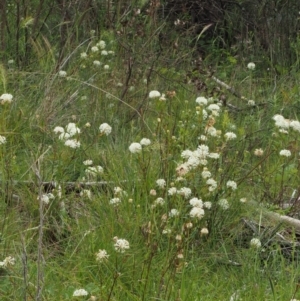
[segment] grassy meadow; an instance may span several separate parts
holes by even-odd
[[[178,39],[172,44],[159,38],[160,27],[150,27],[146,36],[133,37],[105,31],[99,36],[93,32],[70,48],[64,59],[58,62],[56,46],[42,39],[33,43],[35,54],[28,68],[19,68],[13,57],[0,65],[0,152],[1,156],[0,177],[1,188],[0,217],[0,300],[48,300],[151,301],[270,300],[287,301],[300,299],[299,242],[299,226],[281,222],[274,213],[298,219],[300,172],[299,74],[295,68],[279,76],[258,56],[234,56],[218,50],[201,59],[187,49],[192,45]]]

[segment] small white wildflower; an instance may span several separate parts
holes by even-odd
[[[220,111],[220,106],[216,104],[210,104],[207,108],[207,110],[212,111],[218,111],[216,112]]]
[[[60,77],[66,77],[67,76],[67,72],[62,70],[60,70],[58,74]]]
[[[275,119],[275,126],[280,128],[283,129],[288,129],[290,125],[290,120],[284,118],[282,115],[276,114],[273,118],[274,121]]]
[[[192,192],[190,188],[184,187],[181,188],[181,189],[177,191],[177,193],[185,197],[185,198],[189,198],[190,197]]]
[[[224,134],[225,139],[228,141],[228,140],[232,140],[237,138],[236,134],[232,132],[228,132]]]
[[[57,126],[56,126],[53,131],[53,132],[57,134],[60,133],[64,133],[65,132],[63,127]]]
[[[104,124],[101,124],[99,128],[100,132],[101,133],[106,135],[107,136],[111,133],[112,129],[112,127],[106,123],[102,123]]]
[[[156,183],[160,188],[164,188],[166,185],[166,181],[163,179],[158,179],[156,182]]]
[[[117,252],[123,253],[130,248],[129,242],[125,239],[117,239],[115,242],[114,247]]]
[[[240,201],[242,203],[246,203],[247,202],[247,198],[241,198]]]
[[[290,123],[290,127],[294,130],[300,132],[300,122],[295,120],[292,120]]]
[[[155,189],[151,189],[150,192],[151,197],[152,196],[156,196],[157,194],[157,193]]]
[[[68,133],[61,133],[58,138],[61,140],[66,140],[70,138],[72,136]]]
[[[256,66],[255,63],[251,62],[249,62],[247,66],[248,69],[250,70],[254,70]]]
[[[193,218],[197,218],[199,219],[203,218],[204,214],[205,213],[203,209],[199,207],[193,207],[190,212],[190,216]]]
[[[1,104],[10,103],[12,102],[13,98],[12,94],[5,93],[0,96]]]
[[[104,170],[103,169],[101,166],[98,166],[94,167],[88,167],[85,171],[85,173],[89,175],[93,175],[102,174]]]
[[[109,53],[107,54],[114,55],[115,53],[115,52],[111,50],[107,52]]]
[[[106,56],[108,55],[108,52],[106,50],[102,50],[101,53],[101,55]]]
[[[291,151],[286,149],[282,150],[281,150],[279,154],[281,156],[290,157],[291,155]]]
[[[203,207],[203,203],[202,200],[195,197],[196,198],[192,198],[189,202],[191,206],[201,208]]]
[[[219,159],[220,158],[220,154],[218,153],[210,153],[208,156],[209,158],[214,159]]]
[[[97,44],[97,45],[100,49],[104,49],[106,46],[106,42],[102,40],[100,40]]]
[[[46,194],[42,194],[41,199],[42,202],[46,204],[49,204],[50,200],[49,196]],[[37,199],[40,200],[39,196],[38,195]]]
[[[170,195],[171,196],[176,194],[177,193],[177,189],[174,187],[170,187],[172,188],[168,189],[168,195]]]
[[[69,123],[66,127],[66,131],[70,136],[71,137],[75,135],[75,134],[79,134],[81,131],[76,125],[75,123]]]
[[[149,94],[149,98],[152,98],[150,99],[154,98],[158,98],[162,95],[161,94],[159,91],[153,90],[154,91],[150,91]]]
[[[193,154],[193,152],[189,150],[184,150],[183,152],[182,150],[181,157],[185,159],[189,159]]]
[[[167,228],[163,230],[162,233],[163,234],[170,234],[172,232],[171,229]]]
[[[206,131],[207,134],[213,137],[214,137],[218,136],[217,131],[212,125],[211,127],[209,127]]]
[[[104,67],[102,67],[106,70],[109,70],[110,69],[109,65],[104,65]]]
[[[1,135],[0,136],[0,145],[7,143],[6,142],[6,137],[5,137]]]
[[[86,52],[82,52],[80,55],[80,56],[82,59],[86,59],[88,55],[87,54]]]
[[[80,146],[80,142],[78,140],[74,139],[69,139],[65,141],[65,145],[71,148],[79,148]]]
[[[175,217],[179,215],[179,211],[178,210],[173,208],[173,209],[170,210],[169,215],[171,217]]]
[[[205,141],[207,141],[207,136],[203,135],[202,134],[199,138],[198,136],[198,139],[204,142]]]
[[[9,59],[11,60],[8,60],[8,64],[10,65],[14,64],[14,60],[13,59]]]
[[[206,202],[204,202],[203,207],[207,209],[211,209],[212,205],[212,203],[208,201]]]
[[[248,105],[251,106],[255,106],[255,101],[253,100],[248,100]]]
[[[84,189],[80,192],[80,196],[83,197],[88,197],[86,198],[91,199],[91,195],[92,195],[90,190],[86,189]]]
[[[99,48],[97,46],[93,46],[91,49],[92,52],[95,53],[99,51]]]
[[[230,209],[229,208],[229,204],[227,200],[225,199],[221,199],[218,201],[218,205],[224,210]]]
[[[157,198],[154,202],[152,207],[154,207],[158,205],[162,205],[161,206],[165,204],[165,202],[163,198],[159,197],[160,198]]]
[[[259,148],[260,149],[255,149],[254,151],[254,155],[259,157],[263,155],[264,152],[263,149]]]
[[[216,189],[217,187],[217,182],[212,178],[211,178],[207,180],[206,183],[206,184],[210,186],[209,189],[209,191],[212,191]]]
[[[163,93],[159,99],[161,101],[166,101],[165,93],[164,95]]]
[[[87,160],[83,161],[83,164],[87,166],[94,164],[93,163],[93,161],[91,160]]]
[[[3,262],[2,260],[0,263],[0,267],[6,267],[10,266],[15,265],[15,261],[16,261],[14,257],[10,256],[6,257]]]
[[[106,261],[106,259],[107,261],[109,256],[106,250],[103,250],[99,249],[99,250],[96,254],[96,261],[101,263],[102,262]]]
[[[200,232],[202,236],[203,235],[207,235],[209,232],[207,228],[202,228]]]
[[[237,183],[235,181],[231,181],[231,180],[227,182],[226,185],[227,187],[233,189],[231,190],[236,190],[237,188]]]
[[[114,198],[110,200],[109,203],[111,205],[118,206],[121,202],[122,201],[118,198]]]
[[[129,151],[134,154],[135,153],[140,153],[142,151],[142,147],[140,143],[137,143],[136,142],[132,143],[129,147]]]
[[[252,238],[250,242],[250,246],[252,247],[259,248],[261,247],[261,241],[257,238]]]
[[[78,289],[74,291],[73,295],[74,297],[87,296],[89,293],[84,289]]]
[[[196,98],[196,104],[197,102],[200,106],[203,105],[207,105],[208,102],[206,98],[204,97],[200,97]]]
[[[94,60],[93,63],[94,66],[99,67],[103,64],[98,60]]]
[[[147,138],[143,138],[142,140],[141,138],[140,144],[144,146],[147,146],[151,144],[151,140]]]

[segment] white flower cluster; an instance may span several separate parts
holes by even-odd
[[[85,289],[78,289],[73,292],[73,297],[77,297],[86,296],[89,294]]]
[[[5,93],[0,96],[1,104],[4,105],[6,103],[10,104],[12,102],[13,98],[14,97],[10,94]]]
[[[7,143],[6,142],[6,137],[5,137],[1,135],[0,136],[0,145]]]
[[[5,268],[9,266],[15,265],[15,258],[14,258],[10,256],[6,257],[3,261],[0,261],[0,267],[4,267]]]
[[[117,252],[123,253],[130,248],[129,242],[125,239],[120,239],[117,237],[115,237],[114,240],[115,242],[114,247]]]
[[[49,204],[50,200],[54,199],[55,198],[53,194],[52,193],[48,193],[46,194],[42,194],[41,197],[41,201],[46,204]],[[37,200],[40,200],[40,198],[38,195]]]
[[[139,153],[142,151],[142,146],[149,146],[151,144],[151,140],[147,138],[142,138],[140,142],[135,142],[131,143],[130,147],[129,145],[129,150],[132,154]]]
[[[292,120],[284,118],[282,115],[276,114],[273,118],[273,119],[275,122],[275,126],[278,127],[281,132],[286,133],[289,128],[294,129],[292,130],[299,132],[300,134],[300,122],[296,120]]]
[[[101,134],[105,134],[107,136],[111,133],[112,129],[112,127],[106,123],[104,123],[100,125],[99,129]]]
[[[102,166],[98,165],[100,166],[89,166],[85,171],[85,173],[89,176],[94,177],[98,175],[103,173],[104,170]]]
[[[97,252],[96,257],[96,261],[101,263],[107,260],[108,260],[109,255],[108,254],[106,250],[101,250],[101,249]]]
[[[80,134],[81,130],[77,127],[75,123],[69,123],[66,127],[66,129],[60,126],[56,126],[53,131],[55,132],[53,133],[59,134],[59,139],[65,141],[65,145],[71,148],[79,148],[80,146],[80,142],[76,139],[69,139],[72,137],[77,134]]]

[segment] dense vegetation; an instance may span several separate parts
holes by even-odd
[[[299,281],[299,243],[300,161],[299,46],[298,1],[174,1],[159,2],[91,1],[6,1],[1,1],[0,105],[0,184],[1,237],[0,246],[0,300],[225,300],[300,300]]]

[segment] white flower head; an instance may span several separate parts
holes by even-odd
[[[106,259],[107,261],[109,256],[106,250],[103,250],[99,249],[99,250],[96,254],[96,261],[101,263],[102,262],[106,261]]]
[[[83,161],[83,163],[85,166],[89,166],[93,164],[93,161],[91,160],[87,160]]]
[[[190,188],[184,187],[181,188],[181,189],[177,191],[177,193],[185,197],[186,199],[190,197],[192,192]]]
[[[58,74],[60,78],[61,77],[66,77],[67,76],[67,72],[63,70],[60,70]]]
[[[16,260],[15,259],[14,257],[10,256],[6,257],[3,261],[0,262],[0,267],[5,267],[5,268],[9,266],[15,265]]]
[[[82,59],[86,59],[88,55],[87,54],[86,52],[82,52],[80,55],[80,56]]]
[[[231,180],[227,182],[226,185],[227,187],[233,189],[231,190],[236,190],[237,188],[237,183],[235,181],[231,181]]]
[[[203,207],[207,209],[211,209],[212,205],[212,203],[208,201],[206,202],[204,202]]]
[[[173,209],[170,210],[169,215],[171,217],[175,217],[179,215],[179,211],[178,210],[173,208]]]
[[[12,102],[13,98],[12,94],[5,93],[0,96],[1,104],[10,103]]]
[[[100,40],[97,44],[97,45],[100,49],[104,49],[106,46],[106,42],[102,40]]]
[[[214,111],[219,112],[220,110],[220,106],[216,104],[210,104],[207,108],[207,110],[212,111]]]
[[[230,209],[229,208],[229,204],[227,200],[225,199],[221,199],[218,201],[218,205],[224,210]]]
[[[103,64],[98,60],[94,60],[93,63],[94,66],[99,67]]]
[[[202,105],[206,106],[208,102],[207,99],[208,98],[202,97],[197,97],[196,99],[196,103],[200,105],[201,107]]]
[[[253,100],[248,100],[248,105],[251,106],[255,106],[255,101]]]
[[[292,120],[290,123],[290,127],[295,131],[296,131],[300,132],[300,122],[295,120]]]
[[[112,129],[112,127],[106,123],[102,123],[104,124],[101,124],[99,128],[100,132],[101,133],[106,135],[107,136],[111,133]]]
[[[78,289],[74,291],[73,295],[74,297],[87,296],[89,293],[84,289]]]
[[[289,119],[285,119],[282,115],[276,114],[273,118],[274,121],[275,119],[275,126],[280,128],[283,129],[288,129],[290,126],[290,121]]]
[[[0,136],[0,145],[4,144],[8,141],[6,141],[6,137],[5,137],[1,135]]]
[[[290,157],[291,155],[291,151],[286,149],[282,150],[281,150],[279,154],[281,156]]]
[[[91,47],[91,51],[94,53],[98,52],[99,50],[100,49],[96,46],[92,46],[94,47]]]
[[[123,253],[130,248],[129,242],[125,239],[116,239],[115,242],[114,247],[117,252]]]
[[[236,134],[232,132],[228,132],[224,134],[225,139],[228,141],[228,140],[232,140],[237,138]]]
[[[143,138],[142,140],[141,138],[140,144],[144,146],[147,146],[151,144],[151,140],[147,138]]]
[[[189,202],[191,206],[192,205],[194,207],[203,208],[203,204],[202,200],[195,197],[196,198],[192,198]]]
[[[255,63],[251,62],[249,62],[247,66],[248,69],[250,70],[254,70],[256,66]]]
[[[158,179],[156,182],[156,183],[160,188],[164,188],[166,185],[166,181],[163,179]]]
[[[142,151],[142,147],[140,143],[137,143],[136,142],[132,143],[129,147],[129,151],[134,154],[135,153],[140,153]]]
[[[101,53],[101,55],[106,56],[108,55],[108,52],[106,50],[102,50]]]
[[[87,175],[91,175],[94,176],[98,174],[102,174],[104,170],[103,171],[103,167],[99,166],[91,167],[92,166],[88,167],[85,171],[85,172]]]
[[[75,134],[79,134],[81,132],[79,128],[77,127],[75,123],[69,123],[66,127],[66,131],[70,136],[71,137],[75,135]]]
[[[254,155],[259,157],[263,155],[264,151],[263,149],[259,148],[260,149],[255,149],[254,151]]]
[[[154,98],[158,98],[162,95],[161,94],[159,91],[153,90],[154,91],[150,91],[149,94],[149,98],[152,98],[150,99]]]
[[[176,194],[177,192],[177,188],[175,187],[170,187],[172,188],[168,189],[168,195],[170,195],[171,196]]]
[[[114,198],[110,200],[109,203],[110,205],[117,206],[121,203],[121,199],[119,198]]]
[[[78,140],[74,139],[69,139],[65,141],[65,145],[71,148],[75,149],[80,147],[80,142]]]
[[[256,248],[260,248],[261,246],[261,241],[257,238],[252,238],[250,242],[250,246]]]
[[[57,126],[56,126],[53,131],[53,132],[57,134],[60,133],[64,133],[65,132],[63,127]]]
[[[102,67],[106,70],[109,70],[110,69],[109,65],[104,65],[104,67]]]
[[[199,219],[203,218],[204,214],[205,213],[203,209],[199,207],[193,207],[190,212],[190,216],[193,218],[197,218]]]

